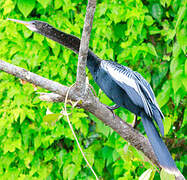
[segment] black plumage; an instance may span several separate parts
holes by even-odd
[[[156,99],[152,89],[148,82],[138,73],[133,71],[129,68],[112,61],[102,60],[95,55],[91,50],[89,50],[87,60],[87,66],[91,73],[95,81],[108,97],[117,105],[123,107],[127,109],[136,115],[141,116],[144,127],[149,140],[153,148],[155,154],[158,159],[161,167],[164,168],[171,173],[176,174],[179,172],[166,146],[162,140],[155,126],[153,121],[155,120],[160,130],[161,135],[164,135],[164,129],[162,120],[164,117],[156,101]],[[79,53],[80,39],[74,36],[60,31],[56,29],[50,25],[44,22],[40,21],[32,21],[28,22],[16,20],[12,20],[25,25],[31,30],[41,34],[63,45],[77,53]]]

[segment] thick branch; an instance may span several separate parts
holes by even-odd
[[[82,35],[79,51],[78,63],[77,72],[76,87],[82,95],[85,93],[86,87],[86,75],[85,70],[87,58],[89,43],[91,30],[92,28],[93,19],[96,5],[96,0],[88,0],[87,10],[86,13],[84,25]]]
[[[151,146],[148,140],[141,134],[136,130],[134,129],[121,119],[120,118],[116,116],[114,121],[113,116],[113,115],[110,110],[109,110],[101,103],[100,103],[98,99],[93,96],[91,92],[87,92],[87,95],[82,104],[79,104],[80,107],[95,115],[98,119],[102,120],[105,124],[109,126],[114,130],[122,137],[126,140],[137,149],[143,152],[154,164],[158,165],[158,162],[154,154]],[[60,98],[58,95],[62,96],[60,100],[63,100],[67,92],[68,89],[69,88],[58,83],[35,74],[24,69],[0,60],[0,70],[4,71],[17,77],[36,85],[53,92],[54,93],[59,94],[55,96],[59,98]],[[70,92],[69,96],[70,100],[75,101],[79,100],[79,98],[76,94],[77,92],[72,89]]]
[[[157,159],[147,138],[146,139],[143,135],[133,128],[127,123],[117,116],[116,115],[114,120],[113,115],[110,110],[107,109],[106,106],[99,102],[98,98],[95,98],[92,93],[88,91],[83,101],[82,100],[82,104],[78,104],[78,106],[93,114],[94,115],[99,119],[104,122],[104,124],[109,126],[110,127],[115,131],[124,139],[137,149],[144,153],[144,155],[148,157],[151,161],[159,167],[160,167]],[[57,100],[55,101],[63,101],[66,95],[68,89],[69,88],[65,86],[53,81],[40,76],[28,71],[24,69],[0,60],[0,70],[6,72],[24,80],[36,85],[53,92],[50,96],[51,97],[51,101],[55,99]],[[72,89],[69,94],[69,96],[68,96],[71,101],[75,101],[79,100],[79,96],[78,96],[76,91]],[[184,180],[184,178],[182,174],[181,174],[175,179],[178,180]],[[48,100],[46,99],[44,98],[44,100]]]

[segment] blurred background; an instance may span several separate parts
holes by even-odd
[[[153,88],[159,105],[165,116],[164,124],[165,132],[164,140],[168,147],[180,171],[187,177],[187,158],[185,154],[187,150],[186,140],[187,124],[186,96],[187,82],[187,63],[186,59],[187,45],[187,0],[180,0],[98,0],[91,34],[90,49],[102,59],[110,59],[141,73]],[[84,161],[71,132],[65,117],[58,119],[64,103],[50,103],[39,100],[37,92],[47,92],[47,91],[24,82],[13,76],[0,71],[0,179],[69,179],[95,179]],[[69,86],[75,83],[77,62],[78,57],[73,52],[42,36],[29,30],[23,25],[5,20],[9,18],[24,20],[39,20],[44,21],[63,31],[74,35],[80,38],[85,16],[87,1],[75,0],[0,0],[0,59],[21,67],[45,77]],[[105,179],[132,180],[146,177],[144,171],[148,174],[147,178],[158,180],[160,176],[155,167],[145,158],[143,154],[131,146],[109,127],[105,126],[102,122],[86,111],[68,106],[71,121],[88,160],[93,167],[97,175]],[[102,103],[109,105],[114,105],[98,87],[94,82],[88,70],[87,72],[90,82]],[[132,123],[134,115],[121,107],[114,112],[128,123]],[[140,123],[137,128],[144,135],[144,126]]]

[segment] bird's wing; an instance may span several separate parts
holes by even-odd
[[[142,83],[141,82],[143,77],[139,74],[138,75],[131,70],[131,69],[116,63],[112,61],[103,61],[102,60],[101,65],[117,84],[126,92],[133,103],[138,106],[142,108],[144,108],[145,111],[148,116],[152,117],[153,114],[151,104],[150,102],[154,103],[154,96],[153,91],[148,88],[147,90],[147,86],[143,85],[146,83],[148,84],[146,81]],[[133,87],[133,91],[132,89]]]
[[[164,116],[161,111],[156,100],[154,93],[149,83],[137,72],[133,72],[136,79],[137,79],[137,83],[138,83],[141,89],[144,93],[144,94],[147,98],[149,100],[153,103],[151,104],[154,104],[158,110],[160,114],[162,119],[164,119]]]
[[[141,89],[141,90],[146,97],[146,98],[149,102],[149,104],[152,104],[153,114],[153,116],[156,122],[159,127],[160,131],[163,137],[164,135],[164,128],[163,124],[162,119],[164,119],[164,116],[161,111],[156,101],[156,99],[152,89],[149,83],[137,72],[133,72],[136,79],[136,83],[138,84]]]

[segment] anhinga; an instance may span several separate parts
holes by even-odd
[[[156,122],[160,130],[161,135],[164,136],[164,129],[162,120],[164,117],[156,101],[156,99],[152,89],[148,82],[137,72],[133,71],[129,68],[112,61],[108,60],[102,60],[95,55],[91,50],[89,50],[87,60],[87,66],[91,73],[95,81],[108,97],[116,104],[113,108],[123,107],[127,109],[136,115],[141,117],[146,133],[160,164],[160,166],[169,172],[176,175],[178,174],[178,170],[166,146],[162,140],[154,124],[153,119]],[[36,32],[45,36],[51,39],[72,50],[76,53],[79,53],[80,39],[74,36],[60,31],[45,22],[39,21],[24,21],[9,19],[10,20],[23,24],[32,31]]]

